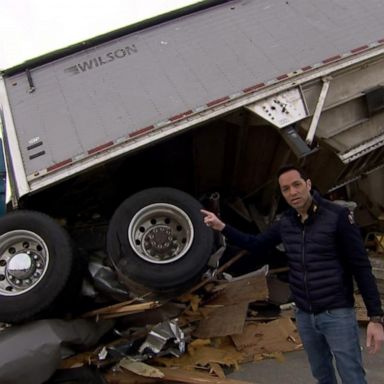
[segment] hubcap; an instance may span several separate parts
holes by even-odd
[[[5,233],[0,238],[0,294],[7,296],[14,296],[22,294],[31,289],[39,283],[45,274],[48,266],[49,258],[48,248],[42,238],[36,234],[32,232],[24,230],[16,230]]]
[[[184,211],[173,205],[164,203],[158,203],[147,206],[136,213],[131,222],[128,229],[128,236],[130,244],[132,248],[138,256],[149,262],[158,264],[165,263],[169,263],[179,259],[185,255],[191,246],[194,234],[192,222]]]
[[[17,279],[25,279],[31,276],[35,270],[35,264],[33,260],[28,253],[21,252],[13,256],[9,259],[8,266],[8,275],[13,277]]]

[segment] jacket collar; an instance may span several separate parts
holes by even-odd
[[[312,201],[311,205],[308,210],[308,217],[307,221],[312,219],[313,216],[317,214],[320,208],[322,201],[322,199],[320,195],[317,191],[313,190],[312,192],[311,190]],[[300,214],[293,208],[291,207],[289,208],[288,209],[288,214],[292,217],[300,221],[301,223],[301,218]]]

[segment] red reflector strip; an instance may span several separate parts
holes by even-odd
[[[109,142],[104,144],[91,149],[86,152],[89,154],[93,154],[100,151],[113,145],[113,142],[111,141]]]
[[[384,38],[379,40],[378,39],[378,43],[384,43]]]
[[[187,110],[189,111],[184,112],[169,118],[170,121],[173,121],[178,120],[193,113],[192,110]]]
[[[337,56],[330,57],[322,61],[325,64],[332,62],[336,60],[341,59],[341,56],[339,55],[335,55]]]
[[[225,97],[211,101],[212,102],[207,103],[207,106],[210,107],[221,103],[225,101],[229,100],[229,97],[227,96]]]
[[[146,127],[138,130],[129,134],[129,137],[132,137],[137,136],[148,131],[152,130],[155,127],[152,125],[147,127]]]
[[[250,87],[243,89],[243,92],[246,93],[251,92],[260,88],[264,87],[265,85],[265,83],[260,83],[255,85],[254,85]]]
[[[69,159],[62,161],[51,166],[47,168],[47,172],[49,172],[55,170],[71,163],[72,163],[72,159]]]
[[[309,70],[313,68],[312,66],[306,66],[302,68],[300,68],[304,71],[305,71]]]
[[[365,46],[361,46],[351,50],[352,53],[356,53],[364,50],[369,48],[368,45],[363,45]]]
[[[282,80],[288,78],[288,75],[286,74],[282,74],[284,75],[281,75],[275,78],[278,80]]]

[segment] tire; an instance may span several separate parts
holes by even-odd
[[[126,199],[116,210],[109,224],[107,236],[107,252],[122,280],[133,292],[142,293],[141,287],[156,293],[180,291],[191,285],[204,271],[213,249],[213,231],[204,225],[202,215],[200,211],[202,207],[198,201],[191,196],[179,190],[168,188],[152,188],[140,192]]]
[[[64,297],[63,292],[70,278],[74,259],[74,254],[70,238],[66,231],[50,217],[39,212],[19,210],[0,218],[0,321],[11,323],[19,322],[36,317],[50,307],[59,296]]]

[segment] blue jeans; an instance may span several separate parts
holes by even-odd
[[[334,357],[338,374],[344,384],[366,384],[365,373],[362,363],[361,349],[359,339],[359,331],[356,319],[354,308],[340,308],[325,311],[318,314],[310,314],[298,309],[296,312],[296,324],[305,350],[307,354],[311,369],[313,375],[319,384],[337,384],[336,376],[333,364],[333,357]]]

